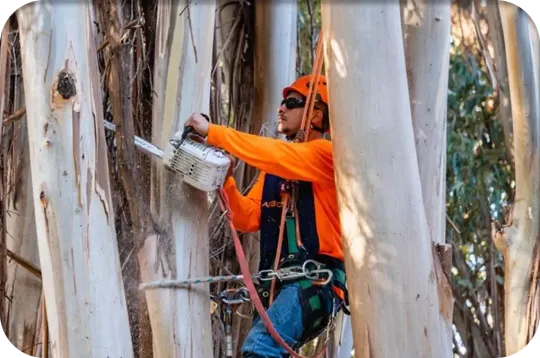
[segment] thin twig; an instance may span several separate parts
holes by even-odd
[[[219,51],[218,55],[216,57],[215,63],[213,68],[212,71],[211,76],[214,76],[216,70],[219,64],[219,60],[225,49],[227,49],[233,37],[234,32],[239,23],[241,19],[241,18],[238,13],[237,15],[234,22],[222,47]],[[240,14],[240,9],[239,12]]]
[[[196,46],[194,41],[194,37],[193,32],[191,19],[190,8],[190,0],[188,0],[186,5],[188,14],[187,13],[188,19],[190,32],[193,49],[195,58],[195,63],[198,63]]]
[[[447,220],[458,234],[460,237],[461,235],[461,231],[457,228],[456,224],[452,221],[448,214],[446,214],[446,216]]]
[[[21,108],[17,110],[14,113],[3,119],[3,125],[6,125],[14,121],[18,120],[23,117],[26,113],[26,109],[25,108]]]
[[[99,45],[101,46],[97,49],[97,53],[99,53],[109,45],[109,41],[107,40],[105,40],[102,45]]]
[[[27,260],[16,254],[10,250],[6,249],[7,253],[7,256],[14,260],[17,263],[34,275],[39,278],[41,279],[42,277],[41,270],[36,266]]]

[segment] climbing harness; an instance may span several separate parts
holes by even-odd
[[[242,245],[235,228],[232,219],[228,197],[224,189],[220,187],[217,192],[221,209],[226,215],[233,238],[233,240],[241,271],[244,277],[244,281],[250,293],[251,300],[259,316],[265,325],[269,333],[275,341],[279,344],[294,358],[305,358],[294,351],[283,339],[277,332],[270,319],[262,303],[249,273],[249,267]],[[324,349],[314,357],[321,357],[324,353]]]

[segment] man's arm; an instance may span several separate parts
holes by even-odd
[[[244,133],[220,125],[210,124],[207,139],[208,144],[216,146],[226,150],[248,164],[268,173],[282,177],[289,180],[298,180],[330,184],[334,182],[332,147],[331,142],[322,139],[303,143],[291,143],[276,139]]]
[[[245,232],[255,232],[259,230],[260,224],[261,204],[262,192],[264,181],[264,173],[261,173],[253,186],[246,196],[245,196],[237,189],[235,180],[231,175],[225,182],[223,187],[229,198],[229,203],[232,213],[232,218],[234,226],[240,231]]]

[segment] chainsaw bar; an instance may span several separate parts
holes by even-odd
[[[148,154],[153,155],[163,160],[164,151],[158,147],[151,143],[137,136],[134,136],[134,144],[139,148]],[[104,124],[105,128],[111,131],[116,133],[116,128],[114,124],[110,122],[104,120]]]

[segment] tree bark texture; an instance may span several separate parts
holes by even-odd
[[[514,5],[505,2],[500,4],[502,22],[504,33],[512,109],[516,180],[516,192],[510,225],[494,235],[495,245],[503,255],[505,267],[505,343],[507,356],[514,354],[524,348],[536,332],[540,319],[540,282],[538,278],[540,261],[539,229],[540,219],[540,90],[539,82],[540,76],[540,63],[538,55],[538,35],[531,20],[525,12]]]
[[[501,19],[499,0],[487,0],[486,18],[488,23],[489,32],[488,33],[493,52],[493,59],[495,76],[497,80],[495,91],[498,93],[498,117],[502,124],[504,133],[506,146],[513,157],[514,152],[513,145],[514,144],[512,121],[512,109],[510,97],[510,92],[506,54],[506,48]]]
[[[448,80],[450,45],[450,0],[446,0],[434,2],[423,0],[418,1],[406,0],[406,11],[402,20],[410,102],[418,163],[420,174],[424,204],[432,241],[436,243],[445,243],[446,219],[445,213],[446,195],[446,125]]]
[[[19,119],[3,126],[3,167],[5,171],[4,186],[6,190],[4,203],[6,239],[7,249],[36,267],[40,267],[34,212],[30,166],[30,158],[26,115]],[[24,353],[31,355],[33,347],[39,342],[34,341],[36,330],[42,330],[38,323],[38,317],[42,292],[42,284],[40,278],[13,259],[9,259],[7,264],[6,309],[6,331],[12,344]],[[10,64],[3,73],[10,77],[8,90],[5,99],[11,103],[10,113],[25,107],[25,103],[22,72],[18,47],[18,37],[10,36],[4,43],[10,47],[9,52]]]
[[[297,21],[297,1],[280,0],[269,2],[258,2],[255,6],[255,85],[256,92],[252,124],[252,132],[271,137],[277,137],[277,111],[282,99],[282,89],[294,81],[296,69]]]
[[[325,37],[325,53],[330,91],[330,105],[332,138],[340,138],[334,141],[334,162],[351,305],[353,334],[357,357],[452,357],[452,338],[447,329],[452,320],[452,299],[451,290],[432,242],[422,196],[422,185],[415,145],[415,140],[407,80],[399,0],[388,3],[331,3],[323,1],[322,12]],[[400,337],[389,342],[387,337]]]
[[[11,27],[9,19],[2,29],[0,41],[0,118],[3,118],[8,96],[9,82],[10,55],[9,50],[9,34]],[[2,207],[0,214],[0,222],[2,225],[2,230],[0,233],[0,326],[7,328],[7,320],[6,307],[8,302],[6,300],[7,278],[7,247],[6,249],[7,242],[6,238],[7,234],[6,229],[6,211]],[[0,180],[1,188],[5,188],[5,173],[6,169],[4,163],[0,163]],[[0,203],[5,207],[6,193],[2,190],[0,199]],[[1,128],[0,134],[3,134],[3,128]],[[10,332],[6,329],[6,335]],[[3,144],[1,138],[0,143]]]
[[[193,112],[209,113],[210,80],[215,10],[215,1],[194,2],[160,1],[158,5],[154,62],[152,132],[152,142],[164,149],[176,131],[183,131],[183,124]],[[207,276],[209,272],[208,223],[208,195],[181,182],[178,177],[164,169],[159,160],[154,158],[152,166],[151,216],[159,229],[157,235],[147,237],[138,254],[143,282],[164,279],[181,279]],[[208,357],[212,355],[212,336],[210,320],[210,296],[208,285],[196,285],[191,288],[175,290],[147,290],[146,294],[153,334],[155,357]]]
[[[128,256],[130,252],[135,252],[142,247],[145,239],[156,234],[150,213],[150,158],[135,147],[133,136],[147,137],[144,128],[144,109],[149,101],[145,101],[142,82],[148,60],[145,51],[144,21],[140,1],[129,2],[114,0],[95,0],[94,4],[97,11],[100,25],[104,34],[103,42],[107,46],[103,48],[105,67],[106,89],[116,130],[116,159],[112,171],[116,172],[115,184],[120,186],[117,190],[117,199],[126,204],[119,207],[128,220],[124,220],[118,237],[121,257],[125,257],[128,265],[123,273],[127,297],[128,309],[131,317],[132,338],[139,357],[152,357],[152,332],[144,293],[139,291],[137,283],[140,277],[140,270],[136,262],[136,255]],[[150,127],[150,120],[146,118],[146,127]]]
[[[51,354],[56,357],[91,356],[132,357],[133,352],[117,248],[104,137],[103,111],[93,31],[88,3],[79,4],[62,2],[39,1],[26,5],[17,11],[20,32],[32,179],[32,196],[34,203],[38,244],[49,330]]]

